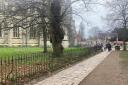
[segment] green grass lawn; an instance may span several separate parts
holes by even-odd
[[[40,75],[38,76],[46,75],[43,73],[51,72],[64,68],[80,61],[91,56],[89,55],[93,53],[92,50],[85,48],[65,48],[64,51],[63,57],[53,57],[52,58],[51,53],[41,53],[43,50],[43,48],[29,47],[31,48],[0,48],[0,67],[1,71],[0,72],[4,72],[2,73],[0,73],[0,79],[7,79],[6,76],[2,75],[3,73],[7,75],[8,75],[8,73],[12,72],[12,74],[10,74],[10,80],[13,80],[15,84],[15,78],[19,78],[23,80],[27,78],[28,79],[32,79],[30,78]],[[50,47],[48,50],[49,51],[51,51]],[[12,56],[14,57],[11,57]]]
[[[43,50],[43,48],[33,47],[29,47],[31,48],[0,48],[0,57],[5,57],[18,55],[23,54],[34,53],[38,52],[42,52]]]
[[[26,47],[22,48],[18,47],[19,48],[0,48],[0,57],[4,58],[2,57],[8,57],[20,55],[29,54],[40,52],[43,52],[43,48],[35,47],[30,47],[24,48]],[[79,48],[66,48],[65,47],[64,52],[69,52],[70,50],[70,53],[73,49],[73,51],[77,51],[77,52],[81,49]],[[49,48],[47,49],[50,51],[53,49]]]
[[[128,61],[128,51],[121,51],[120,53],[120,57],[125,61]]]
[[[121,51],[120,54],[120,58],[121,58],[120,62],[121,74],[123,74],[123,76],[127,82],[128,80],[128,51]],[[126,85],[128,84],[128,81],[127,84]]]

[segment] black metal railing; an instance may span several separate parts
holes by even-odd
[[[96,53],[93,49],[94,48],[70,48],[72,49],[65,50],[62,56],[63,57],[52,57],[52,53],[41,53],[43,52],[27,54],[17,55],[9,57],[0,57],[0,85],[2,84],[5,85],[22,85],[33,79],[37,78],[41,76],[47,75],[49,73],[57,70],[68,66],[84,59],[88,57],[89,57],[89,55]]]

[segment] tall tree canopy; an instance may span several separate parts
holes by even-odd
[[[111,22],[112,25],[110,25],[114,28],[120,28],[120,33],[122,33],[122,39],[124,43],[124,50],[126,50],[126,43],[125,43],[127,39],[126,40],[127,33],[126,32],[128,28],[128,0],[111,0],[111,1],[107,3],[110,9],[110,12],[108,16],[109,22]]]
[[[56,56],[60,56],[63,52],[63,48],[62,43],[64,36],[64,31],[62,27],[64,24],[65,26],[65,21],[66,17],[70,14],[71,16],[72,12],[74,15],[75,13],[74,14],[72,9],[71,11],[72,4],[79,2],[83,2],[85,6],[86,9],[88,5],[91,0],[75,0],[69,1],[69,4],[65,6],[63,3],[68,0],[2,0],[4,1],[3,3],[5,7],[4,10],[1,10],[2,15],[4,15],[2,19],[0,20],[1,24],[4,24],[3,28],[6,30],[14,28],[16,26],[22,27],[23,29],[27,29],[33,27],[31,26],[35,26],[35,29],[39,31],[38,32],[43,32],[44,43],[45,49],[43,50],[47,51],[46,46],[47,37],[48,33],[50,36],[50,40],[52,44],[53,52],[54,55]],[[39,34],[41,33],[37,33]],[[8,25],[5,25],[6,24]]]

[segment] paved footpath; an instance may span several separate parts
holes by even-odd
[[[105,62],[103,62],[89,75],[78,85],[128,85],[128,82],[127,84],[124,78],[125,75],[122,74],[122,71],[120,61],[121,59],[119,57],[119,52],[112,52],[111,55],[108,56],[104,61]]]
[[[92,57],[77,64],[73,66],[58,73],[57,74],[50,77],[35,84],[33,85],[77,85],[88,75],[104,60],[110,53],[111,52],[103,52],[99,54]]]

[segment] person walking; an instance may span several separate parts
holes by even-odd
[[[107,42],[106,47],[108,50],[109,51],[113,50],[112,49],[112,47],[110,43],[108,43]]]

